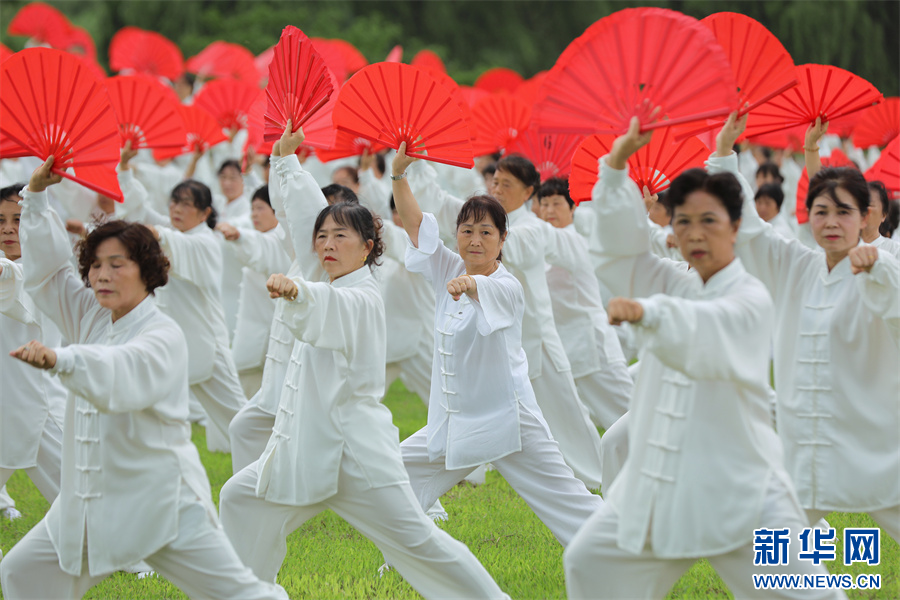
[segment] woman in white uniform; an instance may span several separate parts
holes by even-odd
[[[222,243],[213,232],[216,218],[209,189],[201,183],[190,180],[181,183],[172,190],[169,205],[169,217],[163,216],[148,207],[146,190],[133,176],[128,163],[133,154],[123,152],[119,172],[119,181],[125,202],[117,207],[119,216],[145,223],[154,233],[172,263],[168,284],[159,290],[157,304],[162,311],[174,319],[183,330],[188,343],[189,375],[192,396],[206,413],[207,446],[210,451],[230,452],[228,427],[233,417],[246,402],[233,360],[221,301]]]
[[[425,509],[477,467],[490,461],[565,546],[582,524],[602,503],[600,497],[590,493],[563,459],[558,443],[552,438],[528,378],[528,364],[522,344],[522,324],[526,304],[522,286],[500,261],[507,237],[505,208],[491,196],[476,196],[467,201],[458,213],[457,255],[442,244],[434,215],[422,212],[405,178],[405,170],[412,162],[402,143],[392,166],[395,203],[410,241],[406,256],[407,269],[423,274],[435,290],[436,304],[432,382],[427,426],[401,443],[404,464],[419,502]]]
[[[691,268],[652,255],[640,194],[627,175],[627,158],[650,140],[650,133],[641,134],[636,116],[627,134],[616,139],[609,155],[600,159],[600,175],[593,194],[605,281],[612,291],[628,297],[611,299],[607,309],[611,323],[630,322],[644,351],[629,414],[630,446],[624,468],[606,493],[607,502],[578,533],[563,556],[569,598],[660,598],[697,559],[705,556],[737,597],[843,597],[835,590],[754,590],[752,572],[827,575],[825,567],[798,560],[800,530],[807,524],[781,460],[780,443],[771,423],[767,391],[769,346],[773,323],[772,300],[763,284],[747,273],[733,252],[741,217],[741,187],[730,173],[711,176],[696,168],[676,177],[669,190],[675,236]],[[790,527],[789,564],[754,567],[754,529]]]
[[[385,323],[380,291],[370,269],[382,252],[378,219],[356,202],[326,206],[323,195],[301,197],[294,193],[304,180],[306,186],[316,185],[293,153],[303,140],[302,131],[291,135],[289,122],[284,135],[273,150],[273,155],[285,155],[274,165],[281,173],[285,205],[309,203],[322,209],[314,223],[312,240],[325,282],[273,274],[267,288],[284,306],[283,319],[297,339],[294,350],[296,368],[288,371],[272,435],[262,456],[227,482],[221,492],[221,513],[225,529],[241,556],[263,580],[274,581],[286,554],[286,536],[322,511],[332,509],[376,544],[411,585],[426,598],[449,597],[496,598],[505,596],[467,548],[434,525],[417,505],[398,449],[398,433],[389,410],[380,402],[384,393]]]
[[[52,502],[59,492],[62,439],[62,430],[67,392],[57,378],[42,370],[35,370],[20,362],[0,355],[0,381],[5,383],[0,399],[0,489],[17,469],[24,469],[48,503]],[[24,186],[14,185],[0,190],[0,248],[6,256],[0,259],[0,338],[3,342],[2,352],[9,352],[34,338],[51,347],[61,346],[60,332],[50,319],[38,310],[24,288],[24,276],[19,230],[21,212],[19,192]]]
[[[52,317],[71,346],[50,348],[34,340],[12,352],[14,358],[57,374],[68,391],[61,487],[46,516],[0,561],[0,580],[5,598],[78,598],[108,575],[143,559],[191,597],[228,598],[287,598],[283,588],[259,580],[240,561],[218,523],[206,474],[190,438],[188,415],[187,346],[179,326],[156,307],[152,293],[166,282],[169,262],[151,232],[141,225],[116,221],[98,227],[83,242],[78,262],[79,278],[70,264],[71,250],[61,219],[49,207],[45,189],[60,178],[51,173],[52,156],[32,177],[22,202],[22,243],[27,257],[25,286],[40,310]]]
[[[813,524],[832,511],[868,513],[893,539],[900,541],[900,453],[896,442],[900,425],[900,381],[895,370],[900,361],[900,263],[890,253],[864,243],[860,234],[867,224],[870,195],[864,176],[854,169],[822,169],[811,178],[807,202],[810,230],[821,250],[813,250],[777,235],[757,214],[752,202],[746,202],[736,252],[748,269],[768,287],[775,301],[774,377],[777,394],[777,428],[785,449],[785,461],[803,506]],[[744,122],[727,124],[714,155],[707,161],[710,173],[738,170],[729,143],[743,132]]]

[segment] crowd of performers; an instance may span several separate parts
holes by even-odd
[[[831,512],[868,513],[892,539],[900,541],[900,382],[900,244],[891,239],[897,204],[853,168],[821,168],[819,144],[830,143],[825,122],[809,126],[804,147],[809,186],[809,226],[798,227],[790,208],[801,169],[788,154],[771,163],[758,149],[735,152],[746,121],[733,114],[720,132],[705,168],[683,172],[660,199],[628,178],[628,158],[651,139],[635,119],[600,162],[592,200],[575,208],[564,180],[541,181],[533,164],[520,155],[481,157],[470,171],[408,157],[405,149],[330,165],[296,156],[304,134],[288,127],[271,152],[242,173],[238,139],[167,164],[125,146],[117,172],[125,203],[113,203],[51,173],[52,159],[0,161],[0,313],[2,402],[0,484],[22,468],[52,507],[0,562],[0,581],[5,598],[77,598],[115,570],[156,571],[194,598],[286,598],[275,579],[287,553],[286,537],[324,509],[331,509],[375,543],[393,567],[425,598],[506,598],[472,552],[433,523],[446,515],[438,500],[454,485],[491,463],[563,545],[567,593],[574,598],[660,598],[697,559],[706,556],[736,597],[843,597],[841,590],[754,590],[753,530],[789,527],[796,560],[799,533]],[[401,443],[382,398],[398,377],[428,405],[427,425]],[[232,453],[233,475],[221,490],[217,512],[189,423],[205,425],[208,450]],[[766,572],[826,574],[826,566],[793,560]]]

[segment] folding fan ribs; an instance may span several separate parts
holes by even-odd
[[[900,138],[895,137],[887,146],[876,163],[864,174],[868,181],[881,181],[891,194],[894,199],[900,197]]]
[[[575,134],[542,134],[532,127],[521,133],[507,148],[507,152],[522,154],[534,164],[539,173],[542,182],[554,177],[567,177],[571,170],[572,160],[575,152],[586,136]]]
[[[184,122],[186,133],[185,144],[180,153],[184,152],[205,151],[211,147],[228,139],[222,131],[222,128],[213,116],[200,107],[182,105],[177,108]],[[160,155],[155,152],[156,157]]]
[[[273,58],[269,65],[269,81],[266,88],[268,103],[265,119],[265,141],[273,141],[280,138],[290,118],[294,132],[327,103],[331,95],[335,92],[336,84],[323,59],[315,50],[311,40],[296,27],[286,26],[283,31],[280,39],[274,50]]]
[[[180,150],[184,147],[186,133],[183,121],[178,109],[179,105],[159,82],[144,76],[118,76],[107,79],[107,91],[118,121],[121,146],[130,140],[133,149],[146,148]]]
[[[893,139],[900,135],[900,98],[896,97],[885,98],[884,103],[866,110],[862,115],[853,132],[853,141],[856,146],[862,148],[867,148],[871,146],[885,146]]]
[[[649,143],[631,156],[628,161],[630,177],[641,191],[645,185],[653,195],[668,188],[672,180],[688,168],[701,167],[711,150],[696,138],[689,138],[676,142],[672,130],[667,129],[654,135]],[[572,160],[572,168],[569,180],[570,195],[576,203],[591,200],[593,188],[598,178],[599,158],[609,153],[616,136],[609,134],[601,134],[588,137],[577,150]]]
[[[386,146],[373,142],[367,138],[355,135],[338,129],[334,134],[330,149],[316,149],[316,154],[320,161],[325,162],[353,156],[361,156],[365,150],[372,154],[382,151]]]
[[[517,97],[504,93],[498,93],[489,95],[476,103],[472,109],[473,125],[475,132],[475,141],[472,146],[476,156],[491,154],[502,150],[506,150],[519,134],[528,128],[531,117],[530,107]]]
[[[670,10],[655,8],[636,8],[622,10],[598,21],[567,47],[543,82],[533,110],[533,118],[541,131],[565,133],[624,133],[633,115],[640,118],[642,130],[681,124],[728,115],[738,104],[737,85],[726,55],[709,29],[695,19]],[[657,106],[660,112],[654,116],[652,112]]]
[[[68,39],[68,32],[72,26],[67,17],[57,9],[42,2],[32,2],[22,7],[13,18],[8,27],[7,31],[10,35],[25,36],[61,49],[66,43]]]
[[[469,127],[458,103],[450,90],[423,69],[400,63],[375,63],[364,68],[351,78],[341,90],[332,116],[336,129],[397,149],[406,141],[408,155],[456,166],[470,168],[474,162]]]
[[[172,81],[176,80],[184,71],[184,60],[181,50],[174,43],[158,33],[129,26],[121,29],[114,35],[110,43],[109,52],[110,68],[115,71],[129,70],[157,77],[164,77]]]
[[[0,85],[5,91],[0,98],[0,154],[5,158],[33,156],[46,160],[51,155],[55,157],[52,171],[105,195],[122,200],[114,167],[119,161],[119,136],[116,118],[103,82],[92,73],[77,56],[58,50],[43,48],[31,48],[19,52],[0,64]]]
[[[883,100],[882,94],[869,82],[843,69],[826,65],[807,64],[795,67],[799,84],[761,106],[751,116],[745,134],[748,138],[802,125],[807,126],[820,117],[825,121],[836,120],[879,103]]]
[[[732,110],[738,110],[740,116],[750,112],[798,84],[793,60],[778,39],[760,23],[749,17],[738,13],[724,12],[707,16],[700,22],[712,31],[728,58],[736,81],[739,100]],[[704,126],[686,128],[686,132],[679,135],[679,139],[696,135],[712,129],[719,129],[724,123],[724,119],[716,119]]]
[[[195,105],[205,110],[217,120],[223,129],[241,129],[247,127],[247,116],[252,105],[263,92],[257,87],[239,80],[224,79],[226,80],[217,80],[207,83],[197,95],[194,101]]]
[[[804,167],[797,187],[796,206],[796,215],[799,225],[808,222],[808,210],[806,206],[806,202],[809,186],[809,175]],[[830,156],[822,158],[821,161],[823,167],[848,167],[856,169],[856,165],[839,149],[834,149]]]

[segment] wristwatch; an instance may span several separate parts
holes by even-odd
[[[392,180],[397,181],[401,180],[407,177],[407,173],[405,172],[401,174],[396,176],[392,174],[390,177]]]

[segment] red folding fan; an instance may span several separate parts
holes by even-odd
[[[538,95],[541,86],[544,79],[548,73],[547,71],[541,71],[531,78],[524,81],[515,91],[515,95],[519,98],[526,104],[530,106],[534,105]]]
[[[255,85],[232,79],[223,79],[209,82],[200,91],[194,99],[194,105],[204,109],[217,120],[221,127],[225,129],[241,129],[247,127],[247,115],[252,105],[263,92]]]
[[[484,90],[462,85],[459,86],[459,88],[462,96],[470,108],[474,107],[478,102],[490,95],[490,93]]]
[[[196,106],[181,105],[177,108],[182,117],[186,132],[185,145],[178,154],[194,152],[198,150],[205,151],[217,144],[228,140],[221,127],[214,117],[205,110]],[[157,159],[161,158],[165,154],[158,152],[153,152]]]
[[[808,222],[808,210],[806,206],[806,202],[809,186],[809,176],[804,166],[797,188],[796,205],[796,215],[798,223],[801,224]],[[843,167],[858,168],[840,149],[834,149],[830,156],[821,159],[822,167]]]
[[[375,143],[368,139],[342,130],[337,130],[330,149],[316,149],[316,154],[320,161],[325,162],[353,156],[361,156],[365,150],[371,154],[379,152],[387,148],[384,145]]]
[[[475,141],[473,148],[476,156],[490,154],[507,149],[509,145],[519,134],[527,129],[531,118],[531,112],[530,107],[516,97],[505,93],[496,93],[482,99],[472,108]]]
[[[742,116],[798,84],[793,60],[778,39],[760,23],[745,15],[729,12],[722,12],[705,17],[701,22],[711,30],[726,53],[737,84],[738,104],[733,108]],[[718,130],[725,123],[724,119],[708,120],[706,125],[685,127],[676,139],[694,136],[713,129]]]
[[[895,137],[887,146],[876,163],[864,174],[868,181],[878,181],[882,182],[894,198],[900,197],[900,138]]]
[[[3,62],[14,54],[9,48],[2,44],[0,44],[0,62]]]
[[[46,160],[51,154],[56,158],[52,171],[105,195],[121,200],[122,196],[117,181],[115,167],[119,160],[119,140],[116,118],[103,82],[92,74],[77,56],[56,49],[32,48],[18,52],[0,65],[0,87],[5,90],[0,100],[0,154],[5,158],[33,156]]]
[[[533,110],[533,117],[541,131],[567,133],[625,133],[633,115],[640,118],[642,130],[664,127],[728,115],[738,103],[737,88],[727,57],[710,30],[697,20],[677,12],[658,8],[624,9],[595,23],[567,47],[543,82]],[[660,109],[654,121],[650,119],[654,106]]]
[[[269,66],[274,57],[274,45],[265,50],[254,59],[254,63],[257,69],[260,85],[264,87],[267,85],[269,74]]]
[[[879,103],[883,100],[882,95],[872,84],[848,71],[828,65],[805,64],[796,67],[799,84],[758,108],[750,118],[746,131],[748,137],[769,133],[801,125],[807,126],[820,117],[825,121],[834,121]]]
[[[884,102],[863,112],[853,132],[853,143],[860,148],[867,148],[871,146],[883,147],[900,134],[900,98],[896,97],[885,98]]]
[[[258,74],[254,61],[254,55],[243,46],[222,41],[216,41],[207,46],[203,51],[188,60],[185,65],[186,70],[205,78],[235,78],[254,85],[258,83]]]
[[[274,143],[274,140],[270,141],[265,140],[264,134],[265,128],[265,113],[268,101],[264,94],[261,94],[251,107],[248,113],[247,122],[248,135],[247,146],[252,147],[256,153],[267,155],[271,154]],[[304,142],[298,148],[295,153],[299,155],[307,155],[315,149]],[[327,141],[330,145],[331,138]]]
[[[539,173],[542,182],[554,177],[568,177],[571,170],[572,158],[585,136],[577,134],[568,134],[540,133],[532,126],[516,137],[507,149],[507,153],[515,153],[522,154],[532,162]]]
[[[403,49],[401,45],[395,45],[386,57],[384,62],[402,62],[403,53]]]
[[[474,88],[483,89],[491,93],[506,91],[504,92],[514,93],[518,87],[523,83],[524,79],[520,74],[508,68],[499,67],[487,70],[479,76],[474,85]]]
[[[470,139],[474,141],[474,133],[473,118],[470,105],[465,96],[460,86],[447,74],[434,71],[429,71],[420,67],[414,67],[422,70],[430,76],[435,78],[451,95],[459,107],[468,126]],[[487,96],[486,91],[483,95]]]
[[[133,149],[148,148],[168,149],[180,153],[185,143],[186,133],[183,121],[178,108],[180,104],[165,90],[167,86],[146,76],[133,75],[112,77],[106,80],[110,102],[117,116],[121,145],[130,140]]]
[[[168,79],[173,82],[180,77],[184,71],[184,60],[181,50],[174,43],[158,33],[128,26],[121,29],[113,36],[109,48],[109,56],[110,68],[114,71],[131,71]]]
[[[266,88],[267,103],[265,137],[269,142],[280,138],[290,118],[294,132],[328,102],[336,87],[335,76],[329,71],[325,61],[317,52],[312,41],[296,27],[286,26],[283,31],[280,39],[274,50],[274,55],[269,67],[269,81]]]
[[[10,35],[25,36],[60,49],[64,48],[68,39],[68,35],[71,25],[67,17],[57,9],[42,2],[32,2],[22,7],[9,24],[7,31]]]
[[[641,191],[645,185],[653,195],[668,188],[672,180],[687,169],[703,166],[704,162],[710,153],[710,149],[696,138],[688,138],[676,142],[674,131],[666,129],[652,136],[651,142],[632,155],[628,161],[630,177]],[[598,178],[599,158],[609,153],[616,136],[611,134],[591,135],[584,140],[572,159],[572,168],[569,180],[570,195],[576,203],[591,200],[593,188]]]
[[[423,68],[429,71],[434,71],[446,74],[446,68],[440,57],[434,52],[427,49],[423,49],[416,54],[410,64]]]
[[[96,62],[97,56],[95,44],[91,36],[86,29],[75,26],[71,26],[67,32],[66,40],[62,49],[75,54],[82,56],[91,61]]]
[[[351,78],[341,90],[332,117],[336,128],[396,149],[406,141],[408,155],[456,166],[469,168],[474,165],[469,128],[458,102],[446,87],[423,69],[400,63],[375,63],[364,68]]]
[[[317,53],[322,57],[329,69],[331,69],[337,81],[341,84],[351,75],[368,64],[364,56],[351,44],[342,40],[334,39],[312,38],[313,45]]]

